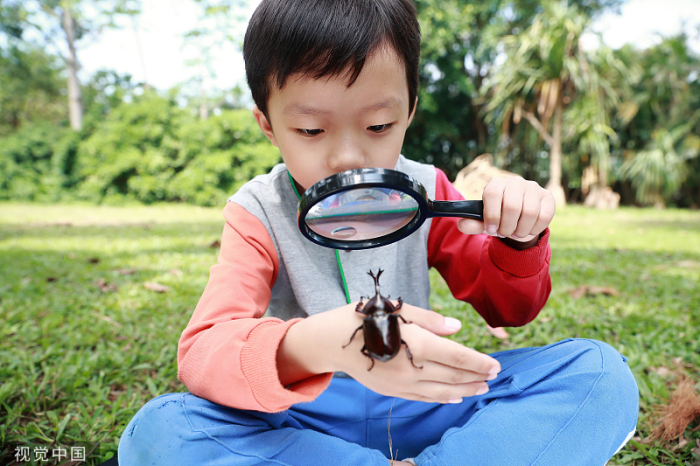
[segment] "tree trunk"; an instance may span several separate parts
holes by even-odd
[[[552,139],[551,143],[550,162],[550,179],[545,188],[553,194],[557,207],[566,205],[566,197],[561,183],[562,173],[562,125],[563,111],[562,94],[560,91],[556,104],[553,117]]]
[[[607,175],[608,175],[607,163],[602,163],[599,158],[598,167],[598,177],[599,181],[598,183],[600,188],[603,189],[607,187],[608,183]]]
[[[78,131],[82,128],[83,111],[82,106],[82,95],[77,73],[78,73],[78,63],[75,45],[75,39],[74,20],[68,7],[64,7],[62,13],[62,26],[66,35],[69,51],[69,55],[67,59],[68,77],[68,88],[69,114],[70,124],[72,129]]]
[[[206,93],[204,87],[204,78],[200,76],[199,84],[200,90],[200,94],[199,115],[200,119],[205,120],[209,117],[209,112]]]

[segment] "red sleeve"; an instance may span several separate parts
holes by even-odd
[[[283,411],[294,403],[313,401],[328,385],[333,374],[323,374],[300,381],[287,388],[280,384],[276,363],[277,348],[291,325],[301,319],[295,319],[284,322],[279,319],[262,317],[270,301],[272,287],[277,277],[279,262],[273,243],[263,223],[239,205],[229,202],[224,210],[225,223],[218,262],[211,269],[209,282],[179,342],[178,353],[178,377],[193,394],[222,405],[242,409],[272,412]]]
[[[486,235],[464,235],[457,228],[457,218],[433,218],[428,240],[429,265],[436,268],[445,280],[454,296],[471,304],[492,327],[511,326],[521,326],[533,320],[544,306],[551,291],[551,281],[549,273],[550,249],[548,241],[549,229],[545,230],[537,245],[522,252],[511,248],[497,238]],[[459,200],[464,199],[441,170],[437,169],[436,200]]]

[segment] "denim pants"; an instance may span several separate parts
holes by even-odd
[[[512,350],[493,354],[503,368],[485,395],[466,398],[459,404],[424,403],[383,396],[371,391],[352,379],[335,377],[328,389],[312,402],[294,405],[288,411],[273,413],[238,410],[218,405],[188,393],[177,393],[160,396],[146,404],[128,424],[120,441],[118,454],[120,466],[173,465],[221,466],[285,465],[294,466],[388,466],[387,458],[402,459],[412,457],[418,466],[603,466],[635,432],[638,410],[638,389],[625,358],[609,345],[597,341],[576,339],[564,341],[543,347]],[[389,432],[392,446],[389,451]]]

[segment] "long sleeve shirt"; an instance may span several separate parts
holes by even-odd
[[[228,202],[223,212],[225,220],[218,263],[211,268],[209,282],[180,340],[178,351],[179,378],[193,394],[222,405],[240,409],[274,412],[282,411],[297,403],[311,401],[327,387],[333,374],[319,374],[286,387],[280,383],[276,363],[277,348],[289,328],[305,316],[343,306],[346,302],[333,251],[310,243],[296,229],[296,198],[284,166],[280,165],[269,174],[252,181],[249,189],[244,188]],[[496,238],[485,235],[465,235],[458,231],[455,218],[433,218],[413,235],[392,245],[367,251],[340,252],[337,260],[343,263],[351,297],[356,300],[371,287],[361,277],[374,264],[393,269],[382,276],[382,287],[410,304],[427,308],[429,290],[428,269],[433,266],[441,273],[455,298],[469,302],[490,326],[521,326],[533,320],[544,305],[550,290],[548,229],[535,247],[521,251],[514,250]],[[440,170],[402,159],[397,167],[427,184],[429,194],[439,200],[458,200],[463,199]]]

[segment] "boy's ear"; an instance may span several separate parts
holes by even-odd
[[[409,127],[416,112],[416,111],[418,104],[418,98],[416,97],[415,101],[411,114],[409,115],[407,127]]]
[[[258,125],[264,134],[270,141],[275,147],[278,147],[273,130],[270,123],[264,113],[259,109],[257,105],[254,105],[252,109],[253,114],[256,121]]]

